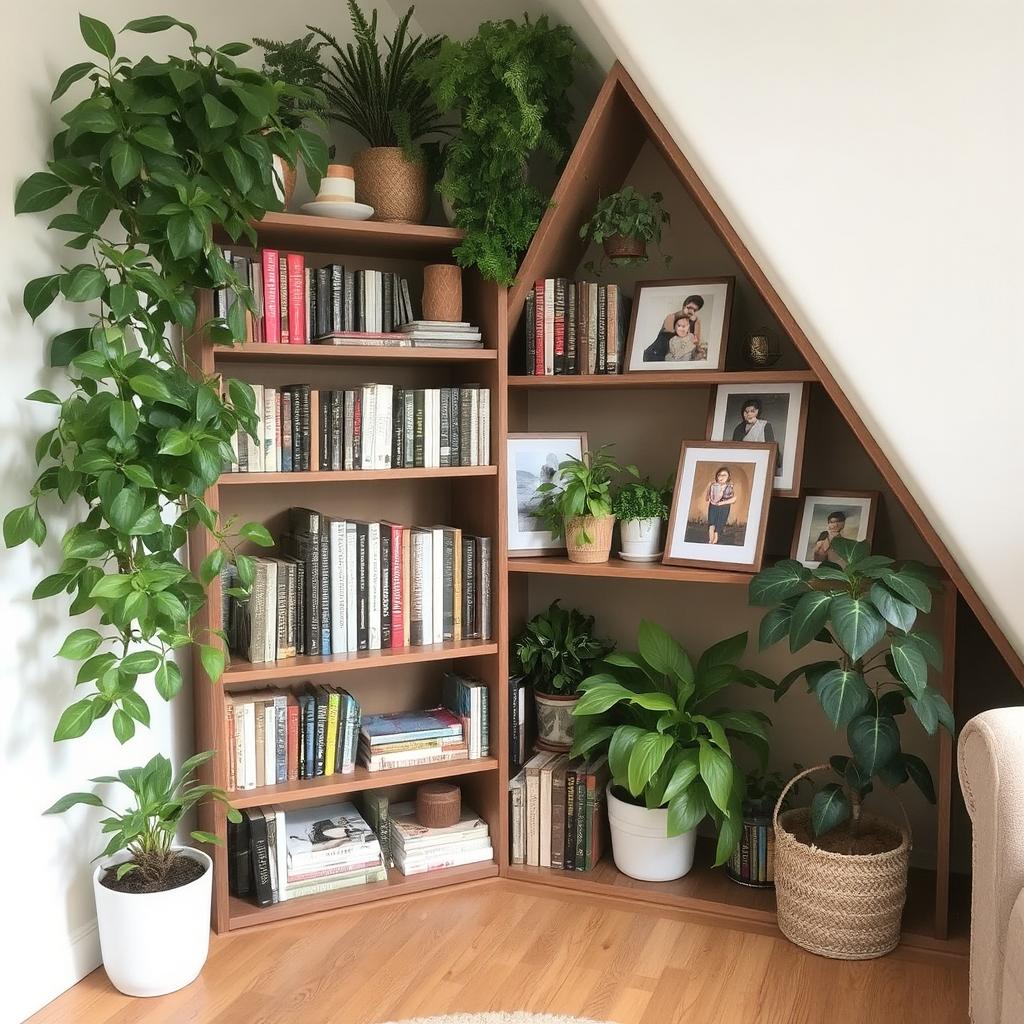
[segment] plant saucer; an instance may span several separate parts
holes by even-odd
[[[640,555],[630,554],[620,551],[618,556],[623,560],[629,562],[648,563],[661,561],[664,551],[648,555]]]
[[[346,220],[366,220],[374,215],[374,207],[365,204],[354,202],[310,202],[302,205],[302,212],[321,217]]]

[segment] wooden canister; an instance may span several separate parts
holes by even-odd
[[[424,266],[422,307],[424,320],[454,322],[462,320],[462,271],[457,265],[436,264]]]
[[[458,823],[461,813],[461,791],[456,785],[440,782],[431,782],[418,786],[416,798],[416,816],[419,824],[428,828],[446,828]]]

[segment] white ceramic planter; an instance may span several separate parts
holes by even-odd
[[[569,750],[573,741],[575,720],[571,712],[579,699],[579,693],[568,696],[553,696],[535,692],[537,728],[537,743],[540,748],[550,750]]]
[[[183,886],[163,892],[142,894],[122,893],[103,886],[100,881],[108,866],[128,859],[127,853],[104,862],[94,870],[93,881],[103,965],[113,985],[125,995],[147,997],[163,995],[183,988],[198,976],[208,956],[212,891],[212,861],[205,852],[187,847],[174,847],[177,851],[203,864],[206,869],[202,876]]]
[[[692,868],[696,835],[695,829],[676,837],[668,837],[668,808],[650,809],[628,803],[616,797],[611,784],[607,788],[608,818],[610,823],[613,855],[616,866],[622,873],[639,880],[659,882],[677,879],[687,874]]]
[[[662,521],[660,517],[651,517],[642,519],[620,520],[620,537],[623,554],[634,557],[654,557],[661,552]]]

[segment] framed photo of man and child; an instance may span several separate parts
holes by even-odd
[[[879,493],[874,491],[853,491],[819,490],[804,494],[793,541],[791,557],[812,569],[827,561],[843,568],[846,562],[831,548],[831,543],[838,537],[871,542],[873,536]]]

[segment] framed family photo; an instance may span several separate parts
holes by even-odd
[[[799,497],[809,392],[805,383],[791,383],[762,388],[750,384],[720,385],[715,389],[709,408],[707,434],[708,440],[742,442],[776,442],[778,449],[772,491],[780,497]]]
[[[846,563],[838,554],[830,550],[831,542],[838,537],[870,542],[873,536],[879,493],[872,491],[823,491],[805,492],[799,514],[792,548],[791,557],[809,568],[816,568],[824,561],[832,562],[842,568]]]
[[[625,372],[721,370],[724,366],[734,285],[732,276],[637,282],[625,359]]]
[[[681,448],[663,563],[676,565],[756,572],[760,569],[776,458],[776,444],[764,442],[737,443],[706,441],[685,441]]]
[[[565,433],[510,433],[507,439],[507,509],[508,555],[513,557],[543,554],[556,554],[565,550],[564,538],[556,538],[535,513],[542,496],[536,492],[539,485],[553,480],[560,463],[571,457],[580,459],[588,448],[587,434],[583,432]]]

